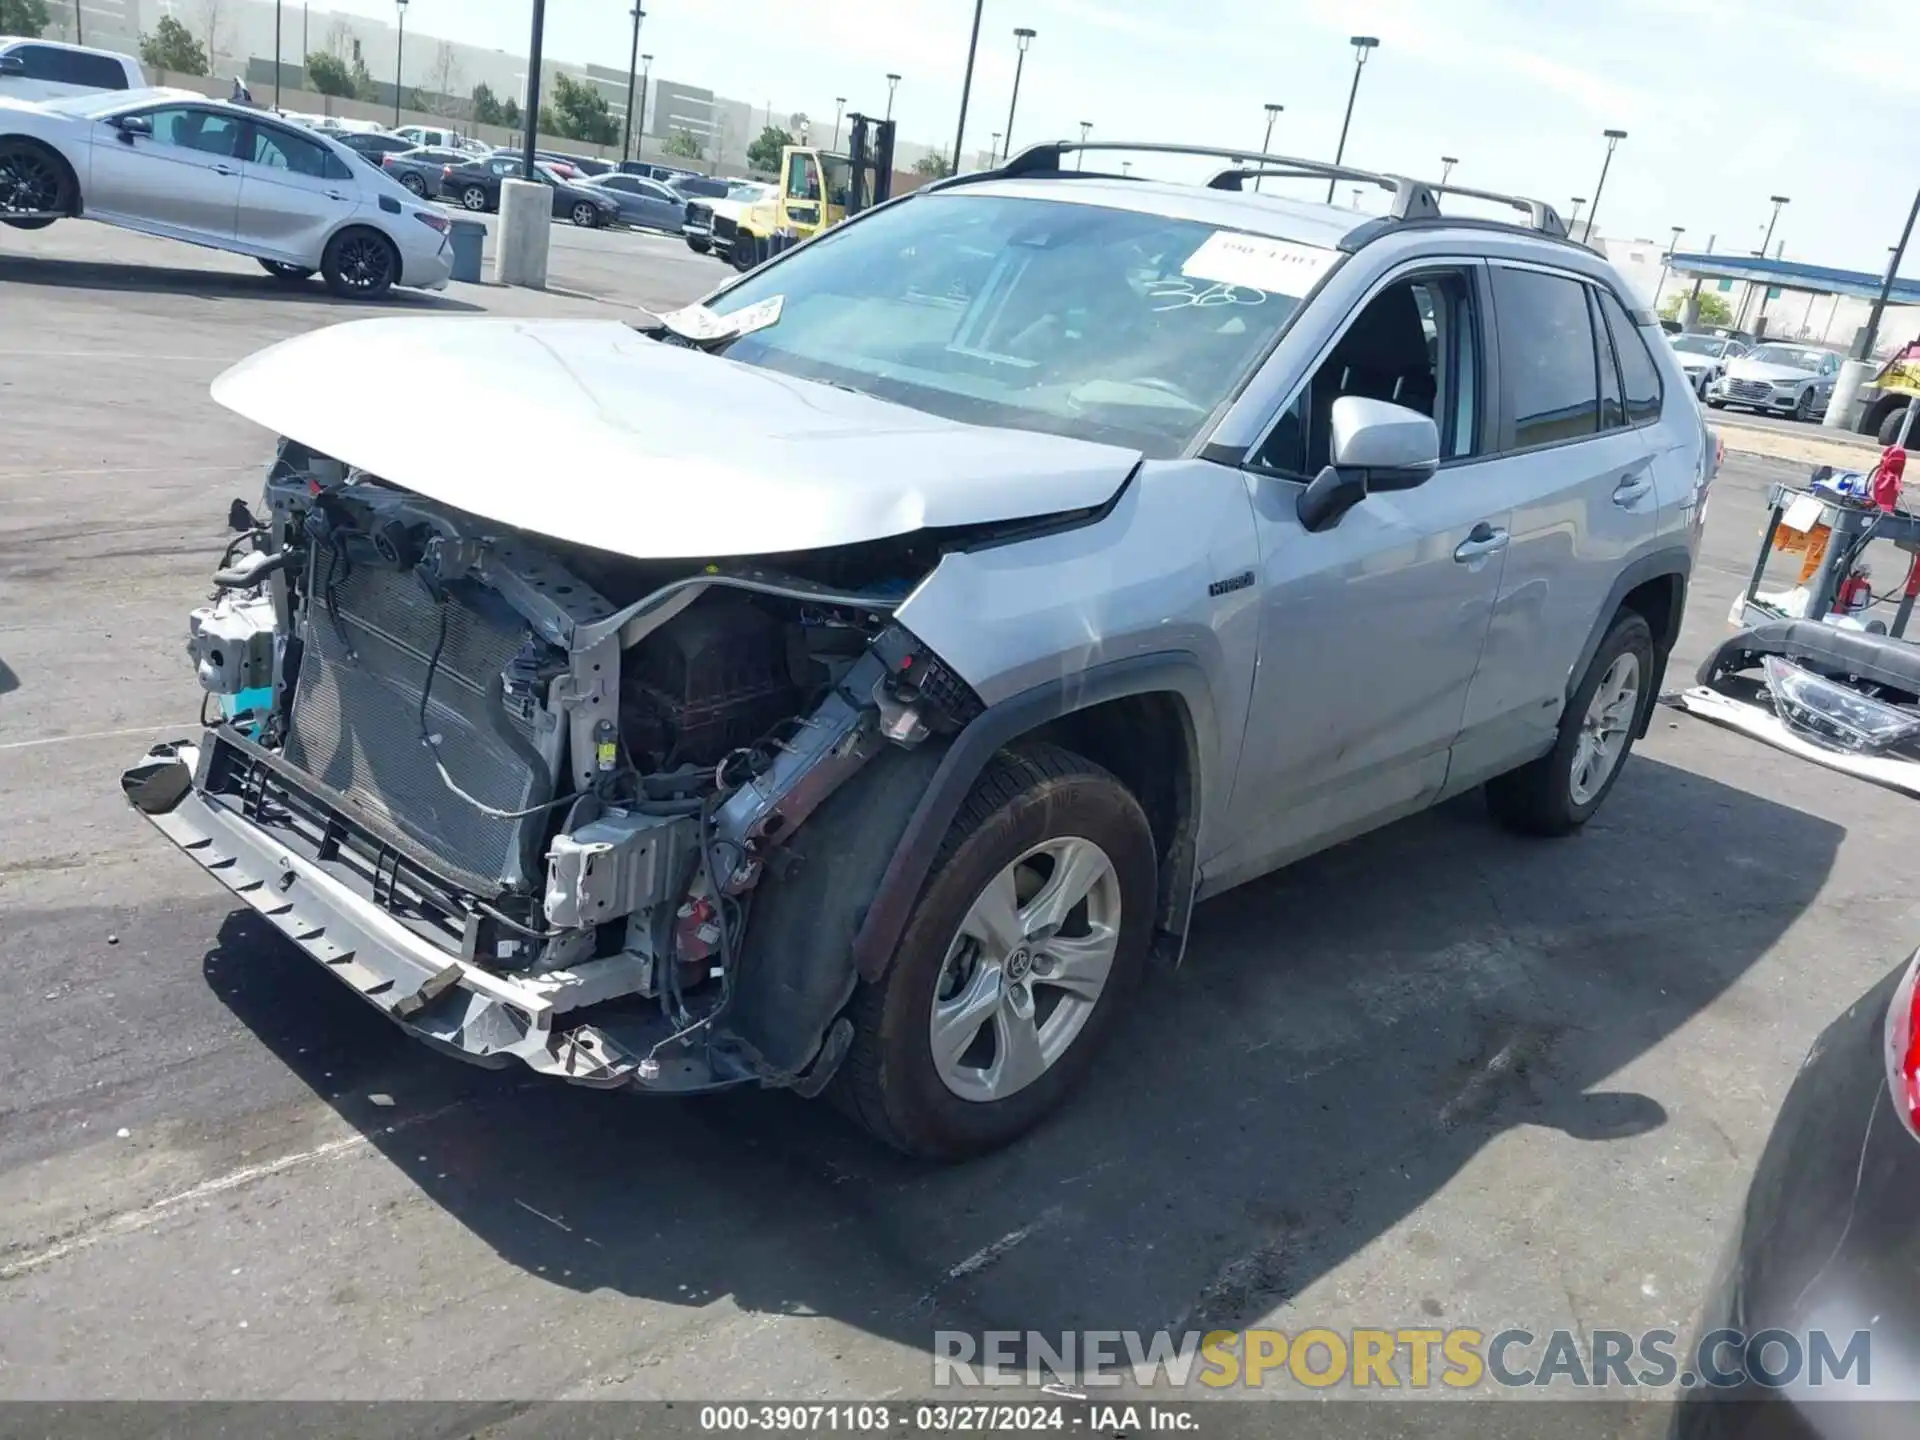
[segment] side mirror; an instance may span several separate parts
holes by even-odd
[[[1345,395],[1333,402],[1330,424],[1330,464],[1300,493],[1296,511],[1303,528],[1314,533],[1329,528],[1370,493],[1411,489],[1427,481],[1437,469],[1439,457],[1438,431],[1431,417],[1389,402]]]
[[[26,67],[24,58],[16,54],[10,54],[0,55],[0,76],[20,75],[25,73]]]
[[[153,125],[150,117],[142,115],[124,115],[115,118],[112,122],[123,142],[131,144],[135,136],[145,136],[150,138],[153,134]]]

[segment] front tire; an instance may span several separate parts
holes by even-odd
[[[1877,442],[1884,447],[1895,445],[1898,441],[1907,410],[1906,405],[1900,405],[1889,410],[1880,422],[1877,434]]]
[[[1706,402],[1710,408],[1717,409],[1725,409],[1727,404],[1725,400],[1709,397]]]
[[[385,297],[400,276],[399,257],[391,242],[378,232],[364,227],[354,227],[342,231],[329,242],[322,261],[321,272],[330,291],[338,297],[370,301]]]
[[[1053,1109],[1082,1075],[1140,982],[1153,921],[1157,864],[1152,834],[1138,801],[1115,777],[1082,757],[1050,745],[997,754],[977,781],[951,826],[884,978],[857,990],[851,1008],[855,1038],[833,1086],[840,1103],[875,1137],[912,1156],[953,1160],[1007,1145]]]
[[[488,194],[485,188],[477,185],[468,185],[460,193],[462,207],[471,212],[483,212],[489,209]]]
[[[600,214],[598,208],[587,202],[582,201],[573,205],[570,212],[570,219],[575,226],[582,228],[593,228],[599,224]]]
[[[426,188],[424,180],[418,175],[409,172],[402,175],[400,183],[415,196],[422,199],[426,198]]]
[[[1797,398],[1791,413],[1793,419],[1801,423],[1811,423],[1814,417],[1814,399],[1812,390],[1804,390]]]
[[[710,253],[711,246],[709,242],[689,239],[686,243],[694,253],[704,255]]]
[[[34,141],[18,138],[0,141],[0,216],[15,228],[28,229],[43,228],[59,215],[74,213],[76,206],[75,183],[71,170],[54,151]]]
[[[1564,710],[1554,748],[1537,760],[1488,782],[1485,792],[1492,812],[1501,823],[1520,833],[1549,837],[1567,835],[1587,823],[1614,785],[1631,749],[1641,712],[1651,701],[1655,654],[1652,632],[1645,618],[1635,611],[1621,611],[1607,631]]]

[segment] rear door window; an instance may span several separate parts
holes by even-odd
[[[1513,447],[1519,449],[1583,438],[1597,433],[1600,400],[1595,340],[1584,284],[1568,277],[1495,265],[1493,269],[1501,368],[1512,407]]]
[[[320,178],[327,176],[330,152],[316,142],[276,128],[255,125],[251,158],[253,163],[269,168]]]
[[[1657,419],[1661,413],[1662,387],[1659,371],[1639,330],[1619,300],[1609,291],[1602,289],[1597,292],[1618,359],[1624,387],[1627,423],[1637,425]]]

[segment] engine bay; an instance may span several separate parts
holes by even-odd
[[[731,1000],[757,887],[814,808],[890,746],[908,750],[965,725],[981,708],[971,689],[893,620],[893,611],[939,559],[938,539],[923,535],[795,558],[790,567],[635,561],[487,523],[282,440],[259,513],[237,500],[212,599],[190,617],[188,649],[204,691],[202,721],[216,738],[194,783],[461,967],[479,1001],[491,975],[579,1016],[653,1008],[666,1037],[633,1062],[643,1079],[665,1046],[715,1023]],[[440,1021],[450,1044],[474,1054],[480,1027],[517,1024],[513,1008],[472,1004]]]

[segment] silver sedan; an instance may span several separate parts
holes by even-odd
[[[439,206],[424,202],[332,139],[255,109],[174,89],[88,95],[38,104],[0,100],[0,222],[22,229],[38,229],[65,217],[79,217],[252,257],[277,278],[298,283],[320,273],[334,294],[374,299],[396,285],[443,289],[451,276],[450,217]]]

